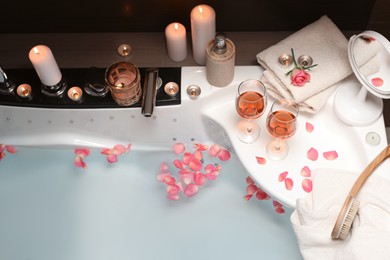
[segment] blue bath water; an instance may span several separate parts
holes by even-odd
[[[205,185],[196,196],[189,198],[183,197],[178,201],[171,201],[166,198],[165,185],[155,180],[162,162],[170,162],[177,157],[170,151],[132,151],[119,157],[119,161],[114,164],[107,163],[106,158],[95,149],[85,160],[88,166],[86,170],[75,167],[73,163],[75,156],[73,150],[60,150],[25,148],[18,148],[16,155],[8,154],[0,163],[0,260],[69,260],[116,260],[133,259],[137,260],[162,259],[176,260],[187,259],[302,259],[289,219],[292,210],[287,208],[284,215],[275,214],[271,201],[259,201],[253,197],[248,203],[243,197],[246,193],[246,185],[245,179],[248,175],[234,156],[227,162],[218,162],[222,167],[221,173],[218,179]]]

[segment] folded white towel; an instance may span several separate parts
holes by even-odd
[[[298,199],[296,209],[291,216],[291,220],[298,242],[302,255],[306,259],[390,259],[390,181],[382,177],[375,175],[370,176],[365,184],[358,194],[357,199],[360,203],[358,214],[353,223],[353,227],[350,234],[346,240],[331,240],[331,233],[343,203],[352,186],[359,175],[357,172],[349,172],[344,170],[324,169],[319,169],[313,172],[313,192],[304,198]]]
[[[327,16],[322,16],[320,19],[296,32],[278,43],[257,54],[257,59],[260,64],[265,70],[261,80],[266,86],[269,94],[276,98],[290,98],[298,102],[302,110],[314,113],[320,110],[341,81],[353,72],[348,59],[348,41],[341,31],[337,27]],[[290,54],[293,48],[297,60],[300,55],[307,55],[313,57],[313,63],[318,65],[309,71],[311,78],[304,86],[298,87],[291,84],[291,77],[285,75],[293,66],[286,68],[280,65],[278,61],[278,57],[283,54]],[[359,48],[360,57],[359,64],[364,64],[375,55],[363,48]]]

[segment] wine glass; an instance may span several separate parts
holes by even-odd
[[[275,101],[272,106],[267,117],[266,124],[267,128],[269,132],[274,138],[267,146],[267,153],[270,158],[274,160],[282,160],[287,156],[289,148],[287,143],[284,140],[294,135],[296,131],[297,119],[299,111],[298,104],[292,100],[288,99],[281,99]]]
[[[236,131],[238,138],[243,142],[248,143],[252,143],[259,137],[260,133],[260,127],[252,120],[259,118],[263,114],[267,104],[266,89],[262,82],[258,80],[253,79],[249,79],[240,83],[237,94],[236,101],[236,108],[237,112],[241,117],[245,119],[238,124]]]

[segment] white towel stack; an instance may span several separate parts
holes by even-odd
[[[357,195],[357,199],[360,203],[358,214],[353,223],[353,227],[350,234],[346,240],[331,240],[331,233],[339,213],[346,197],[355,181],[358,177],[359,173],[342,170],[326,169],[319,169],[313,172],[313,192],[304,198],[298,199],[296,209],[291,216],[291,220],[298,242],[302,254],[305,259],[352,259],[356,260],[361,259],[390,259],[390,180],[384,178],[376,175],[371,175]]]
[[[301,110],[313,113],[318,112],[325,104],[338,85],[343,79],[353,73],[348,58],[348,41],[341,31],[337,27],[327,16],[322,16],[320,19],[296,32],[278,43],[257,54],[257,59],[260,64],[265,70],[261,80],[266,86],[269,94],[275,98],[289,98],[295,100],[300,106]],[[287,68],[280,65],[278,61],[278,57],[283,54],[291,54],[291,49],[293,49],[297,60],[300,55],[307,55],[312,57],[313,63],[319,65],[308,71],[312,79],[303,86],[298,87],[291,84],[291,77],[285,75],[293,66]],[[366,63],[373,57],[371,53],[362,48],[361,52],[362,64]]]

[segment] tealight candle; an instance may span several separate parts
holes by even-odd
[[[192,39],[193,57],[196,63],[200,65],[205,65],[206,61],[206,48],[209,42],[214,39],[216,32],[216,16],[213,8],[207,5],[198,5],[192,9],[190,16],[191,20],[191,31]]]
[[[165,30],[166,41],[168,54],[169,58],[173,61],[178,62],[183,61],[187,56],[187,50],[186,31],[185,27],[181,24],[176,22],[168,25]]]
[[[57,84],[61,81],[62,77],[61,72],[50,48],[44,45],[39,45],[32,48],[29,53],[29,58],[37,73],[42,83],[47,86],[53,86]]]

